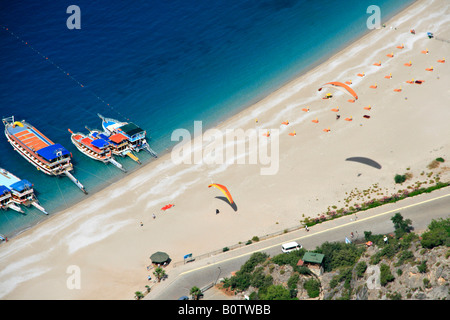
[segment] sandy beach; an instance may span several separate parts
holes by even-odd
[[[288,83],[259,102],[222,123],[217,129],[223,132],[228,129],[258,130],[258,138],[272,147],[279,140],[275,174],[260,174],[269,165],[261,163],[227,164],[175,164],[170,153],[165,155],[65,211],[58,213],[0,246],[0,299],[133,299],[135,291],[141,290],[147,283],[149,256],[156,251],[168,252],[173,262],[182,261],[185,254],[200,255],[297,225],[306,217],[316,218],[331,206],[342,207],[344,198],[354,189],[363,190],[377,184],[386,196],[406,187],[394,183],[394,175],[409,172],[413,175],[411,181],[426,181],[427,165],[438,156],[450,162],[450,60],[440,63],[443,58],[450,59],[450,3],[445,0],[420,0],[387,22],[385,27],[374,30],[311,71]],[[324,83],[351,81],[350,87],[359,95],[355,102],[349,102],[350,95],[332,88],[319,89]],[[79,269],[81,276],[81,289],[69,289],[67,283],[72,265]],[[221,198],[222,194],[218,189],[207,187],[212,183],[219,183],[227,186],[235,202],[235,209]],[[352,157],[367,157],[381,164],[381,169],[346,159]],[[450,181],[450,170],[443,170],[440,181]],[[160,208],[169,203],[176,205],[164,212]],[[421,84],[405,82],[413,79],[425,81]],[[332,99],[322,99],[326,93],[333,93]],[[272,133],[270,137],[261,136],[267,129]],[[248,160],[253,149],[241,156]],[[426,32],[433,32],[435,38],[429,39]]]

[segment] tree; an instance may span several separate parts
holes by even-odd
[[[200,297],[203,296],[202,290],[195,286],[191,288],[190,293],[192,296],[193,300],[199,300]]]
[[[403,216],[399,213],[396,213],[391,219],[394,225],[395,233],[397,238],[399,238],[408,233],[412,230],[412,221],[409,219],[404,220]]]
[[[164,269],[160,267],[157,267],[153,273],[158,280],[159,283],[163,277],[164,278],[166,275],[166,273]]]
[[[135,294],[135,299],[138,300],[142,299],[144,296],[142,292],[138,291],[136,291]]]

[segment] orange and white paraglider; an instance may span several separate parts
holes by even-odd
[[[340,90],[347,94],[351,96],[356,100],[358,99],[358,96],[354,90],[349,86],[348,85],[341,82],[330,82],[321,86],[318,90],[319,91],[321,91],[323,87],[334,88]]]
[[[207,188],[214,187],[220,190],[225,196],[228,200],[230,204],[233,204],[234,202],[232,197],[230,193],[226,187],[220,184],[210,184]]]

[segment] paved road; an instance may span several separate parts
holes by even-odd
[[[411,219],[413,228],[416,232],[425,230],[432,219],[445,218],[450,217],[450,188],[448,187],[430,193],[403,200],[394,204],[390,204],[362,212],[356,215],[346,216],[311,227],[309,232],[300,230],[262,241],[212,257],[204,259],[166,270],[168,275],[167,279],[155,285],[145,299],[160,300],[175,300],[184,295],[189,296],[190,289],[194,286],[202,288],[216,282],[221,278],[230,277],[231,272],[239,270],[242,264],[246,262],[252,253],[256,251],[262,251],[272,256],[281,253],[280,247],[283,242],[296,241],[308,250],[312,250],[324,242],[344,241],[346,236],[350,239],[351,232],[360,239],[364,237],[364,231],[370,231],[374,234],[392,233],[394,231],[393,224],[390,219],[396,212],[400,212],[404,219]],[[233,299],[222,294],[214,289],[205,291],[204,299],[215,300]]]

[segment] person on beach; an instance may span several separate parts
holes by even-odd
[[[220,213],[219,212],[219,209],[216,209],[216,214]]]

